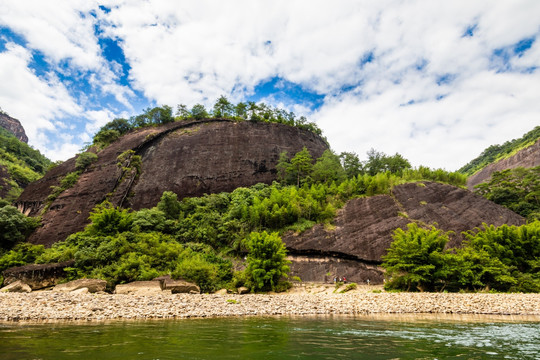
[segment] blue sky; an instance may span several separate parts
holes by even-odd
[[[116,117],[129,117],[151,106],[201,103],[210,107],[221,94],[233,101],[262,101],[303,115],[320,126],[335,151],[355,151],[362,159],[371,147],[389,154],[399,152],[414,164],[455,170],[476,156],[487,146],[516,138],[540,124],[540,1],[339,1],[169,1],[163,0],[97,1],[26,0],[0,2],[0,107],[23,123],[33,146],[55,160],[68,158],[76,154],[101,126]]]

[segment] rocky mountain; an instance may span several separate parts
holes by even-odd
[[[75,184],[61,193],[52,202],[50,196],[55,187],[59,186],[63,178],[76,170],[76,158],[71,159],[51,170],[41,179],[29,185],[16,202],[18,207],[24,213],[32,216],[41,215],[44,223],[28,240],[33,243],[49,245],[65,239],[68,235],[83,229],[93,208],[106,199],[116,206],[129,207],[134,209],[149,208],[156,205],[164,191],[174,191],[180,198],[233,190],[239,187],[250,186],[259,183],[270,183],[276,179],[276,166],[281,152],[286,151],[293,154],[306,147],[315,159],[329,147],[322,138],[310,132],[286,125],[271,123],[237,122],[219,119],[175,122],[157,127],[146,127],[125,135],[97,154],[97,160],[82,172]]]
[[[45,172],[51,161],[41,154],[38,150],[34,149],[26,143],[27,139],[26,135],[19,121],[8,116],[0,111],[0,198],[10,201],[15,200],[20,194],[25,186],[31,182],[40,178]]]
[[[513,155],[495,162],[491,163],[469,177],[467,181],[467,187],[472,190],[477,185],[489,179],[494,172],[509,169],[513,169],[519,167],[530,168],[540,166],[540,138],[531,145],[520,150]]]
[[[413,222],[430,225],[435,225],[440,229],[454,232],[447,246],[452,247],[459,245],[463,239],[462,232],[479,227],[484,223],[497,226],[504,224],[521,225],[525,223],[525,219],[511,211],[467,190],[448,185],[430,182],[398,184],[389,194],[351,200],[339,212],[332,227],[318,225],[300,235],[293,233],[286,234],[283,239],[291,255],[291,276],[298,275],[305,281],[328,281],[331,276],[345,277],[350,281],[366,283],[368,279],[373,283],[383,283],[383,273],[376,265],[381,263],[381,258],[390,246],[394,229],[399,228],[406,229],[408,223]]]
[[[7,114],[1,111],[0,112],[0,127],[4,128],[14,135],[19,140],[25,143],[28,143],[28,138],[23,127],[22,126],[19,120],[11,117]]]

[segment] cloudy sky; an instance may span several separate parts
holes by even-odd
[[[131,0],[125,1],[55,0],[0,0],[0,108],[23,123],[32,145],[54,160],[66,159],[76,154],[100,127],[115,117],[129,117],[150,106],[202,103],[210,107],[221,94],[233,101],[260,101],[294,111],[319,124],[335,152],[354,151],[363,159],[370,148],[392,154],[399,152],[414,164],[455,170],[474,158],[487,146],[520,137],[540,123],[540,0],[392,1],[312,1],[201,1]]]

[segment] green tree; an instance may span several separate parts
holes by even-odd
[[[347,178],[353,178],[363,173],[363,167],[361,162],[359,159],[357,154],[353,152],[341,152],[340,157],[344,171],[345,171]]]
[[[132,127],[128,120],[127,120],[123,118],[115,118],[102,127],[101,127],[100,131],[112,130],[116,130],[121,135],[125,134],[126,133],[132,129]]]
[[[288,171],[292,178],[294,178],[297,186],[304,182],[307,176],[311,173],[313,166],[313,160],[309,152],[305,146],[301,151],[295,154],[295,156],[291,159],[290,164]]]
[[[186,105],[183,104],[179,104],[177,105],[176,116],[182,120],[183,120],[187,119],[191,117],[191,113],[188,109]]]
[[[386,166],[386,170],[394,174],[399,174],[400,176],[403,172],[403,171],[411,168],[411,166],[410,162],[401,155],[397,153],[396,154],[392,156],[388,156],[385,158]]]
[[[320,158],[318,158],[312,169],[311,176],[315,182],[321,182],[325,183],[334,181],[341,182],[345,177],[345,172],[341,164],[339,157],[330,150],[325,150]]]
[[[104,147],[112,143],[118,139],[121,135],[119,131],[112,129],[108,129],[110,130],[101,130],[95,135],[93,139],[93,143],[94,145],[98,145],[98,147]]]
[[[284,151],[280,153],[280,154],[278,162],[276,166],[278,180],[287,183],[287,177],[290,165],[289,157],[287,151]]]
[[[133,221],[133,214],[126,209],[114,208],[110,202],[104,202],[94,208],[89,217],[91,223],[87,226],[86,231],[92,235],[100,235],[104,236],[117,234],[131,229]]]
[[[222,95],[216,102],[214,105],[213,112],[213,116],[219,118],[230,118],[233,114],[234,108],[233,104],[230,103],[226,97]]]
[[[245,241],[245,246],[248,251],[246,272],[247,284],[252,291],[267,291],[279,289],[279,284],[283,277],[286,277],[290,269],[287,264],[289,263],[286,259],[286,249],[278,233],[268,233],[265,230],[261,233],[252,232]]]
[[[234,106],[234,113],[235,117],[246,120],[245,119],[247,118],[247,112],[248,106],[246,103],[242,102],[241,102]]]
[[[38,226],[39,222],[37,219],[25,216],[15,206],[7,205],[0,208],[0,248],[8,249],[18,242],[22,241]]]
[[[90,165],[97,160],[98,156],[95,153],[86,151],[88,152],[86,152],[79,154],[78,155],[76,161],[76,170],[81,172],[87,168]]]
[[[413,290],[430,291],[435,290],[437,286],[441,286],[441,280],[445,279],[447,270],[445,267],[444,248],[449,239],[448,237],[449,233],[445,233],[433,227],[426,229],[420,227],[415,223],[409,223],[407,232],[399,228],[394,231],[393,237],[393,241],[388,251],[387,255],[383,256],[383,261],[382,265],[386,270],[386,275],[388,279],[384,287],[388,289],[397,289],[409,291]]]
[[[204,105],[200,104],[197,104],[193,106],[191,111],[191,115],[193,118],[198,120],[203,119],[208,117],[209,115]]]
[[[161,199],[158,203],[157,208],[162,211],[166,218],[171,219],[178,219],[181,209],[181,205],[177,199],[177,194],[171,191],[165,191],[162,195]]]

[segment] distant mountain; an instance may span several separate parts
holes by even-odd
[[[470,176],[466,186],[470,189],[479,184],[489,179],[494,172],[517,168],[517,167],[532,168],[540,165],[540,126],[538,126],[520,138],[508,141],[501,145],[493,145],[485,149],[481,154],[458,171]]]
[[[5,129],[11,133],[19,140],[25,143],[28,143],[28,138],[23,127],[22,126],[19,120],[11,117],[0,109],[0,127]]]
[[[29,183],[41,178],[52,162],[38,151],[29,146],[26,142],[27,140],[26,134],[19,121],[10,117],[4,113],[0,113],[0,198],[10,201],[15,200]]]

